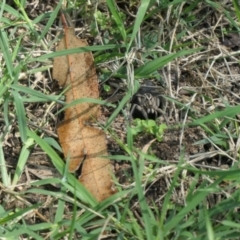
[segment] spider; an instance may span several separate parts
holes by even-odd
[[[163,97],[160,95],[152,95],[154,94],[147,92],[149,93],[144,92],[146,93],[137,93],[134,98],[132,102],[131,111],[130,113],[133,118],[133,115],[138,116],[139,116],[140,113],[145,120],[150,119],[148,118],[156,119],[159,115],[163,115],[167,123],[167,119],[165,114],[163,110],[161,109],[162,105]],[[137,113],[136,111],[137,109]]]

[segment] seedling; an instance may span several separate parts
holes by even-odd
[[[154,120],[147,120],[135,119],[134,121],[134,125],[131,129],[133,136],[135,136],[139,134],[140,133],[147,133],[152,135],[157,138],[158,141],[161,141],[163,137],[164,130],[167,128],[166,124],[162,124],[158,125]]]

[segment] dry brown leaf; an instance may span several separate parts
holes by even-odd
[[[103,156],[108,156],[107,151],[104,131],[88,126],[84,123],[93,119],[97,119],[100,114],[100,106],[89,103],[81,103],[65,110],[65,116],[63,122],[61,122],[57,129],[60,143],[66,158],[70,157],[69,171],[74,172],[78,170],[81,164],[83,163],[81,175],[79,178],[80,181],[93,195],[100,202],[114,193],[112,188],[111,165],[109,159],[100,157]],[[89,51],[84,53],[78,53],[65,56],[56,57],[54,60],[53,69],[53,78],[58,80],[60,86],[64,87],[71,86],[66,94],[66,102],[69,103],[75,100],[83,98],[99,98],[98,82],[92,54]],[[76,37],[72,28],[65,28],[65,35],[61,40],[56,50],[56,51],[87,46],[87,42]]]
[[[158,139],[155,139],[157,138],[153,139],[143,146],[145,147],[142,148],[142,152],[146,154],[147,153],[149,148],[152,144],[153,143]]]

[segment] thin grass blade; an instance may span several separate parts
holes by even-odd
[[[121,18],[120,14],[118,13],[120,13],[117,9],[117,7],[114,1],[112,0],[107,0],[107,4],[111,12],[113,18],[116,23],[120,33],[121,33],[123,39],[126,44],[126,41],[127,37],[125,29],[123,22],[124,22]]]
[[[214,240],[216,239],[214,235],[214,232],[211,221],[210,220],[208,212],[206,208],[204,206],[204,218],[206,223],[207,235],[209,240]]]
[[[14,103],[16,111],[16,114],[18,121],[19,130],[21,139],[23,143],[25,143],[27,139],[27,128],[26,115],[25,110],[22,99],[18,92],[14,91],[11,91],[12,94],[14,98]]]
[[[0,164],[1,174],[0,174],[3,184],[3,185],[7,187],[11,185],[10,178],[10,176],[8,174],[5,158],[3,150],[3,145],[1,139],[0,142]]]
[[[170,62],[178,57],[190,54],[199,50],[201,49],[191,49],[189,50],[183,50],[176,53],[173,53],[159,58],[149,62],[143,65],[135,70],[135,77],[138,78],[143,78],[149,76],[149,75],[154,73],[157,69],[158,70]]]
[[[132,32],[130,41],[127,47],[127,52],[128,52],[135,37],[136,37],[137,33],[140,29],[140,27],[144,18],[146,12],[149,4],[150,2],[150,0],[142,0],[141,3],[141,4],[138,9],[138,10],[134,24],[133,32]]]
[[[78,48],[73,48],[65,50],[62,50],[55,52],[47,54],[45,54],[37,58],[32,58],[28,60],[28,63],[39,61],[45,61],[50,59],[48,58],[53,58],[61,56],[66,56],[64,55],[79,53],[93,51],[101,51],[113,49],[116,49],[124,47],[126,45],[109,44],[110,45],[94,46],[90,46]]]
[[[239,21],[240,21],[240,8],[239,1],[235,0],[233,0],[233,3],[235,10],[237,16]]]
[[[47,95],[35,90],[28,87],[23,86],[15,84],[11,86],[11,88],[17,91],[24,93],[25,95],[29,95],[28,100],[25,98],[27,97],[23,97],[21,98],[27,101],[27,102],[38,101],[36,100],[39,99],[40,103],[42,101],[52,101],[57,102],[61,104],[66,104],[63,101],[57,100],[61,97],[59,96],[53,96]],[[36,97],[38,99],[33,99],[30,97],[32,96]],[[41,99],[43,100],[40,101],[40,99]]]
[[[199,125],[210,122],[215,119],[222,118],[226,117],[227,116],[232,118],[233,117],[240,113],[240,106],[236,106],[234,107],[228,107],[224,110],[222,111],[218,111],[212,114],[201,118],[194,121],[190,124],[191,126],[198,125]]]
[[[34,143],[34,140],[32,138],[28,138],[21,150],[20,154],[16,168],[15,174],[14,175],[13,180],[11,185],[14,187],[18,182],[23,172],[27,161],[31,152],[31,148]]]
[[[106,130],[107,129],[115,118],[124,107],[126,103],[130,100],[132,96],[130,91],[128,91],[127,94],[126,94],[118,105],[118,106],[109,118],[107,122],[105,128],[106,126]],[[134,84],[135,84],[134,88],[135,92],[133,94],[138,90],[140,86],[139,87],[139,82],[135,81]]]
[[[55,20],[58,14],[60,7],[61,9],[62,4],[62,0],[61,0],[57,5],[54,10],[51,14],[49,19],[47,23],[40,36],[39,37],[38,42],[41,41],[48,32],[50,28],[53,24],[53,23]]]
[[[11,54],[9,50],[10,49],[8,44],[9,40],[8,40],[6,32],[4,30],[0,30],[0,47],[3,54],[4,58],[8,73],[11,79],[12,79],[14,74],[13,72],[13,68]]]
[[[17,18],[18,20],[18,18],[22,18],[22,15],[16,10],[10,6],[4,3],[4,1],[2,2],[0,2],[0,5],[1,9],[2,9],[7,12],[11,14]]]
[[[4,18],[3,17],[3,13],[6,2],[6,0],[3,0],[2,4],[0,6],[1,6],[0,11],[0,19]]]

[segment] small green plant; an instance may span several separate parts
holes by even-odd
[[[96,20],[96,22],[92,22],[91,25],[91,33],[94,35],[98,35],[96,23],[97,21],[98,26],[104,33],[104,40],[107,42],[109,42],[109,36],[114,36],[114,41],[117,39],[121,39],[119,32],[118,26],[116,22],[114,21],[113,17],[114,16],[110,17],[105,13],[102,12],[98,10],[96,12],[95,10],[94,16]],[[119,18],[124,22],[126,18],[125,14],[121,12],[119,14]]]
[[[147,120],[135,119],[134,121],[134,125],[131,129],[133,136],[135,136],[140,133],[147,133],[153,135],[157,138],[158,141],[161,141],[163,137],[164,130],[167,128],[166,124],[162,124],[158,125],[154,120]]]

